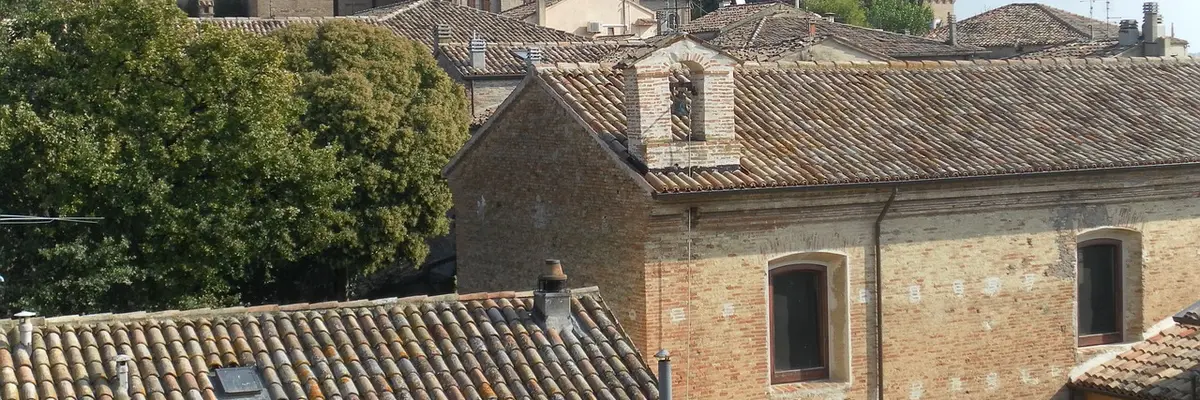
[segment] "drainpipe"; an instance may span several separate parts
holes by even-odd
[[[882,279],[881,240],[881,225],[895,199],[898,189],[893,187],[889,196],[883,208],[875,221],[873,234],[875,255],[874,260],[876,316],[877,334],[876,342],[877,348],[877,389],[878,399],[883,399],[884,388],[883,355],[883,320]]]

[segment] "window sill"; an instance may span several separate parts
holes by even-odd
[[[1094,356],[1109,353],[1119,353],[1129,350],[1137,341],[1131,342],[1123,342],[1083,346],[1077,346],[1076,349],[1077,356],[1081,359],[1085,359]]]
[[[768,394],[770,399],[844,399],[851,387],[851,383],[826,379],[822,380],[775,384],[769,386]]]

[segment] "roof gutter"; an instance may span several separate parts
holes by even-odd
[[[757,187],[681,192],[656,192],[652,195],[655,200],[674,201],[688,201],[696,199],[704,199],[718,195],[735,193],[740,194],[763,194],[800,192],[835,189],[855,189],[875,187],[882,185],[889,185],[897,187],[933,183],[987,181],[996,179],[1034,177],[1049,175],[1060,175],[1083,174],[1099,172],[1118,172],[1180,168],[1200,166],[1200,161],[1179,163],[1094,168],[1083,170],[1067,170],[1024,172],[974,176],[916,179],[900,181],[877,181],[821,184],[796,186]]]
[[[898,192],[898,187],[892,187],[891,192],[883,208],[875,221],[873,233],[874,251],[875,297],[876,340],[877,356],[876,362],[877,372],[877,399],[884,399],[884,367],[883,337],[884,333],[883,320],[882,272],[881,235],[881,226],[893,203]]]

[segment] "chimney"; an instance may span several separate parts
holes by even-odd
[[[958,46],[957,29],[957,22],[954,13],[948,13],[947,18],[948,29],[949,33],[948,44],[952,46]]]
[[[823,16],[826,21],[831,22],[831,23],[836,22],[836,14],[832,13],[827,13],[823,15]]]
[[[571,299],[570,290],[566,288],[568,276],[564,274],[562,266],[559,260],[549,259],[545,261],[547,272],[539,277],[538,288],[534,293],[534,315],[547,331],[567,332],[573,329],[571,310]]]
[[[487,43],[477,34],[469,41],[468,48],[470,56],[470,66],[476,69],[481,70],[486,69],[486,57]]]
[[[659,400],[672,400],[671,390],[672,386],[671,377],[670,353],[665,349],[660,349],[658,353],[654,356],[658,359],[658,382]]]
[[[28,311],[22,311],[14,315],[20,320],[19,330],[20,336],[19,337],[21,344],[27,348],[32,347],[33,337],[33,326],[30,320],[31,318],[36,316],[36,313]]]
[[[130,355],[120,354],[115,357],[117,365],[118,391],[116,394],[118,398],[128,398],[129,390],[129,368],[128,364],[131,359]]]
[[[800,9],[801,7],[801,0],[794,0],[793,5],[795,8]]]
[[[536,8],[537,22],[536,20],[538,26],[546,26],[546,0],[536,0]]]
[[[1143,4],[1144,17],[1142,31],[1143,43],[1156,43],[1162,36],[1161,26],[1162,18],[1159,12],[1158,4],[1155,2],[1147,2]]]
[[[442,24],[440,23],[436,25],[434,33],[434,47],[435,51],[440,48],[440,45],[445,44],[450,42],[451,38],[451,27],[447,24]]]
[[[1139,42],[1141,34],[1138,27],[1138,21],[1134,19],[1125,19],[1120,21],[1119,35],[1118,37],[1119,45],[1126,46],[1137,44]]]
[[[528,73],[532,74],[536,74],[536,65],[542,62],[542,51],[540,47],[529,47],[527,50],[527,54],[525,59],[526,63],[526,69]]]
[[[214,0],[200,0],[197,2],[198,10],[198,17],[214,17]]]

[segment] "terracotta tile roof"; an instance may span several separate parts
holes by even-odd
[[[530,1],[523,4],[498,13],[503,16],[520,20],[523,20],[536,14],[537,9],[537,5],[536,1]],[[563,0],[546,0],[545,3],[546,7],[549,7],[562,1]]]
[[[594,289],[576,290],[572,300],[574,330],[544,332],[530,317],[532,301],[528,294],[502,293],[330,303],[48,318],[35,320],[31,348],[19,343],[16,321],[0,321],[8,335],[0,335],[0,391],[5,399],[114,399],[117,388],[117,355],[129,355],[129,391],[132,399],[215,399],[221,389],[213,375],[219,367],[253,366],[262,380],[264,399],[477,399],[548,398],[569,399],[657,399],[656,381]]]
[[[947,62],[841,63],[794,63],[739,67],[735,73],[735,132],[743,148],[740,167],[689,174],[669,171],[651,171],[644,176],[658,191],[669,192],[919,180],[1200,162],[1200,59],[1120,59]],[[625,135],[624,89],[619,71],[606,67],[560,68],[540,68],[538,76],[618,153],[624,151]],[[687,122],[674,117],[675,137],[685,138],[689,130]],[[685,72],[677,72],[674,79],[687,79]]]
[[[483,70],[470,66],[470,54],[466,43],[451,43],[440,45],[441,52],[452,64],[460,75],[468,77],[501,76],[520,76],[526,74],[525,54],[530,47],[537,47],[541,50],[543,62],[551,63],[564,62],[598,62],[620,50],[622,45],[615,42],[564,42],[560,43],[536,43],[488,44],[485,56],[486,66]]]
[[[718,31],[757,15],[766,15],[781,11],[800,12],[793,7],[777,2],[765,2],[750,4],[729,6],[720,8],[693,20],[683,25],[679,30],[690,33],[697,33]]]
[[[1192,395],[1192,377],[1200,374],[1200,326],[1180,323],[1165,330],[1158,335],[1136,344],[1129,350],[1073,379],[1072,386],[1144,399],[1169,400],[1200,400]]]
[[[984,49],[970,45],[951,46],[940,41],[828,21],[820,16],[782,4],[774,3],[761,7],[758,11],[726,25],[710,42],[746,59],[760,61],[777,61],[780,57],[809,46],[817,39],[833,36],[846,44],[884,57],[905,58],[964,56],[985,53]],[[811,26],[816,28],[815,38],[809,37]]]
[[[481,10],[459,5],[453,2],[438,0],[412,0],[364,11],[355,16],[346,17],[282,18],[197,18],[196,21],[212,23],[225,28],[240,29],[260,34],[264,34],[290,24],[318,24],[333,19],[350,18],[363,20],[386,28],[401,36],[432,46],[435,27],[442,23],[451,25],[451,41],[465,43],[476,33],[489,42],[566,42],[587,41],[583,37],[550,28],[541,27]]]
[[[1046,45],[1057,44],[1080,40],[1103,39],[1117,39],[1119,26],[1093,19],[1041,4],[1031,3],[1016,3],[994,9],[958,22],[957,32],[959,43],[984,47],[995,47],[1012,46],[1017,43],[1024,45]],[[927,37],[940,41],[947,41],[949,28],[945,25],[930,32]]]
[[[1110,57],[1117,56],[1137,46],[1138,45],[1119,45],[1117,40],[1085,40],[1052,46],[1032,52],[1021,54],[1013,58],[1031,59],[1032,58],[1078,58],[1101,57]]]

